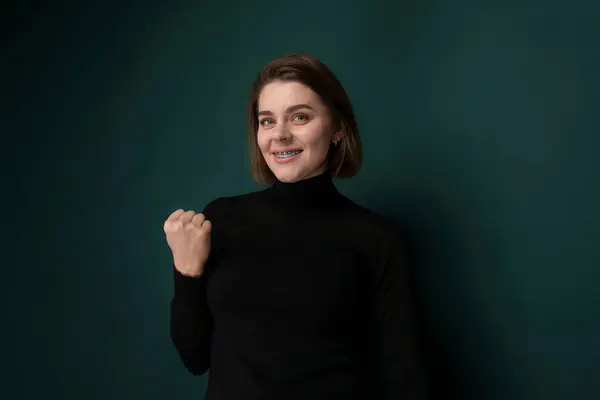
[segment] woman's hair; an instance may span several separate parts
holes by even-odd
[[[259,96],[264,86],[274,81],[293,81],[301,83],[312,89],[320,98],[329,111],[335,132],[342,130],[342,137],[337,145],[331,145],[328,156],[328,167],[333,176],[342,178],[355,176],[361,168],[362,147],[357,124],[351,103],[342,85],[326,65],[308,55],[302,54],[290,54],[273,60],[266,64],[255,79],[248,101],[247,130],[251,167],[253,179],[259,183],[270,185],[275,182],[276,178],[266,163],[262,155],[257,142],[258,121],[257,110]]]

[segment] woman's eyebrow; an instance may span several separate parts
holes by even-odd
[[[300,109],[309,109],[314,111],[314,108],[307,104],[299,104],[288,107],[286,110],[286,113],[292,112],[297,110]],[[257,113],[258,116],[263,115],[270,115],[274,114],[271,111],[267,110],[263,110]]]

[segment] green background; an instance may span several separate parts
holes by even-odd
[[[246,96],[255,73],[270,59],[291,52],[308,52],[328,64],[345,86],[355,106],[365,149],[365,167],[355,179],[339,182],[339,189],[358,203],[390,216],[406,231],[415,253],[416,277],[426,353],[436,399],[593,399],[600,390],[600,254],[600,173],[598,128],[599,8],[591,2],[517,1],[387,1],[251,2],[233,1],[170,1],[27,3],[3,9],[2,118],[6,255],[3,271],[3,399],[129,399],[202,398],[207,377],[193,378],[180,363],[168,334],[168,310],[172,292],[171,261],[162,230],[163,221],[175,208],[201,209],[210,199],[257,190],[248,172],[244,126]]]

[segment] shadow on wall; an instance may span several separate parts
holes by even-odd
[[[369,208],[389,218],[403,235],[410,252],[416,304],[422,339],[423,351],[433,399],[467,399],[474,398],[498,399],[526,397],[525,361],[512,344],[518,339],[518,333],[523,327],[523,315],[514,286],[514,280],[507,269],[499,235],[491,223],[486,223],[485,205],[466,210],[460,195],[478,198],[472,178],[459,168],[452,168],[452,160],[442,161],[433,170],[428,165],[426,185],[413,183],[420,176],[392,180],[366,191],[373,197],[366,200]],[[471,169],[476,169],[481,165],[472,159]],[[406,171],[405,167],[396,166],[396,171]]]

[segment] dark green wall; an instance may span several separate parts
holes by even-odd
[[[4,141],[6,255],[3,273],[5,345],[3,399],[131,399],[200,398],[207,380],[187,375],[168,337],[168,307],[172,292],[170,255],[161,229],[165,217],[177,207],[201,209],[208,200],[257,189],[249,177],[245,153],[244,108],[247,91],[256,71],[271,58],[291,52],[308,52],[323,60],[337,73],[354,102],[365,145],[365,168],[355,179],[338,183],[341,190],[357,202],[394,218],[407,233],[415,252],[417,284],[428,358],[437,399],[579,399],[595,397],[600,389],[600,311],[599,268],[600,140],[598,135],[599,7],[590,2],[434,1],[368,1],[299,3],[226,1],[182,2],[118,1],[39,6],[22,2],[18,9],[4,10],[3,96],[7,101],[1,125]]]

